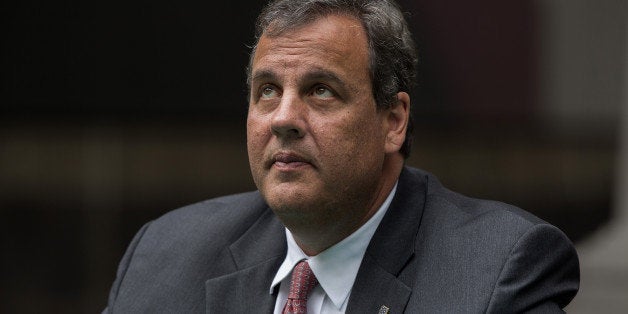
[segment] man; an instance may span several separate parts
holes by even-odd
[[[249,72],[250,101],[247,123],[247,144],[252,175],[259,191],[215,199],[173,211],[144,226],[135,237],[120,264],[106,311],[117,313],[153,312],[264,313],[404,313],[560,312],[578,290],[578,260],[572,244],[561,231],[520,209],[501,203],[468,198],[445,189],[432,175],[403,165],[409,150],[410,99],[408,92],[413,84],[416,56],[412,39],[397,5],[383,0],[278,0],[270,4],[258,18],[257,43],[251,56]]]

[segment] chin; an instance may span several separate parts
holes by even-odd
[[[287,191],[284,189],[277,189],[263,194],[268,204],[274,212],[280,216],[285,215],[311,213],[311,208],[321,207],[315,203],[321,200],[310,195],[306,195],[297,191]]]

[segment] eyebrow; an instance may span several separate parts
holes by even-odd
[[[309,72],[304,75],[303,80],[307,82],[315,81],[332,82],[343,87],[346,83],[341,79],[334,73],[326,70],[320,69],[316,69]]]
[[[341,79],[334,73],[330,71],[318,68],[312,70],[307,72],[304,76],[300,78],[300,81],[305,82],[319,81],[328,82],[332,82],[339,85],[344,86],[345,82]],[[252,77],[252,81],[277,81],[278,77],[274,71],[265,69],[254,72]]]
[[[251,83],[255,81],[261,80],[264,81],[273,81],[277,80],[277,76],[273,71],[269,70],[260,70],[255,72],[251,80]]]

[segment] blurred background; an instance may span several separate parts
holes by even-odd
[[[172,209],[212,197],[255,189],[249,173],[245,142],[246,93],[245,72],[255,17],[265,1],[65,1],[21,0],[0,5],[0,243],[0,313],[91,313],[103,310],[118,262],[131,238],[142,224]],[[401,0],[422,53],[421,84],[412,94],[415,123],[415,143],[409,164],[435,173],[447,187],[474,197],[498,199],[524,208],[560,227],[576,243],[581,259],[582,280],[580,293],[568,308],[571,313],[622,312],[628,309],[628,139],[628,4],[622,0],[437,0]]]

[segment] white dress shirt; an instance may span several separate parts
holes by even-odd
[[[280,285],[275,307],[274,314],[281,314],[289,292],[292,270],[297,263],[302,260],[307,260],[319,283],[309,294],[307,308],[309,314],[316,314],[345,313],[352,287],[354,283],[363,257],[373,235],[388,209],[397,188],[396,183],[385,201],[373,216],[357,230],[346,238],[315,256],[307,256],[296,243],[290,231],[285,229],[288,249],[286,257],[276,274],[270,288],[271,295],[276,286]]]

